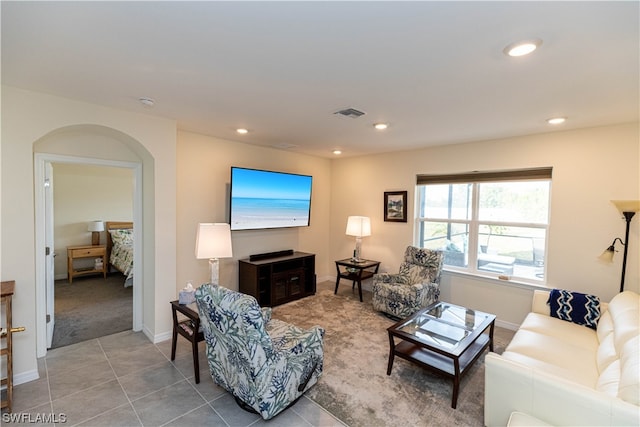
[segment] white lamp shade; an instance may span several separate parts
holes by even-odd
[[[346,235],[358,237],[363,237],[371,235],[371,225],[369,217],[361,216],[349,216],[348,218],[346,230]]]
[[[104,231],[104,225],[103,221],[90,221],[88,225],[88,231],[93,232],[100,232]]]
[[[640,211],[640,200],[610,200],[618,209],[621,213],[628,212],[636,212]]]
[[[226,223],[200,223],[198,226],[196,241],[195,254],[197,259],[227,258],[232,256],[232,247],[230,225]]]

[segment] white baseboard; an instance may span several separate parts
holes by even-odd
[[[40,378],[38,372],[37,368],[36,370],[33,370],[20,373],[14,373],[13,378],[13,382],[14,386],[16,386],[22,384],[39,379]]]
[[[518,330],[520,325],[496,319],[495,325],[500,327],[511,330],[516,331]]]
[[[153,343],[155,344],[168,340],[172,338],[172,331],[167,331],[167,332],[156,334],[153,339]]]
[[[145,335],[152,343],[156,344],[160,342],[166,341],[172,337],[172,330],[168,331],[157,334],[153,334],[147,327],[143,327],[142,331]]]

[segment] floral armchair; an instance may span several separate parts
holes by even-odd
[[[380,273],[373,276],[373,297],[372,302],[374,309],[398,318],[408,317],[420,309],[438,300],[440,292],[439,285],[443,261],[443,252],[410,246],[405,249],[404,259],[400,266],[399,274]]]
[[[215,382],[233,395],[239,405],[245,409],[258,413],[265,419],[270,419],[292,404],[307,390],[316,383],[323,370],[323,343],[324,329],[317,326],[304,330],[290,324],[271,318],[271,308],[260,308],[254,297],[211,284],[204,284],[197,289],[195,295],[206,344],[206,353],[211,374]]]

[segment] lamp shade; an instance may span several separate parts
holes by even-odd
[[[97,221],[93,221],[89,222],[88,227],[88,231],[93,232],[100,232],[104,231],[104,222],[99,220],[95,220]]]
[[[232,247],[230,225],[226,223],[200,223],[198,226],[196,241],[195,254],[197,259],[227,258],[232,256]]]
[[[346,235],[358,237],[363,237],[371,235],[371,225],[369,217],[361,216],[349,216],[348,218],[346,230]]]
[[[640,211],[640,200],[610,200],[618,209],[621,213],[628,212],[636,212]]]
[[[611,263],[613,262],[613,259],[615,251],[615,247],[611,244],[598,258],[599,260],[604,262]]]

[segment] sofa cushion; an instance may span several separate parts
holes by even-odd
[[[528,366],[533,366],[544,371],[582,384],[595,389],[599,374],[595,356],[596,346],[589,348],[579,344],[575,345],[570,336],[561,337],[524,329],[520,329],[513,338],[503,354],[506,358],[518,361]],[[587,329],[573,325],[577,328]],[[558,323],[562,322],[556,319]]]
[[[603,312],[597,326],[597,333],[599,341],[602,342],[606,336],[613,333],[613,321],[610,313],[607,309],[607,311]]]
[[[570,341],[572,345],[580,346],[595,353],[599,343],[597,335],[592,329],[583,327],[570,322],[563,321],[549,316],[536,313],[529,313],[521,325],[519,329],[532,331],[558,338],[564,341]]]
[[[597,383],[596,388],[600,391],[614,397],[618,395],[620,380],[620,362],[617,358],[609,364],[605,369],[601,371]]]
[[[594,329],[596,329],[598,321],[600,317],[600,300],[598,296],[558,289],[552,289],[549,297],[550,311],[550,315],[559,319],[568,321]]]
[[[619,360],[618,352],[617,354],[614,343],[614,334],[610,333],[604,337],[600,343],[597,352],[597,359],[598,369],[601,374],[608,368],[608,366],[614,362]]]
[[[640,337],[636,335],[625,344],[622,351],[620,361],[620,382],[619,386],[618,397],[630,403],[640,406]]]

